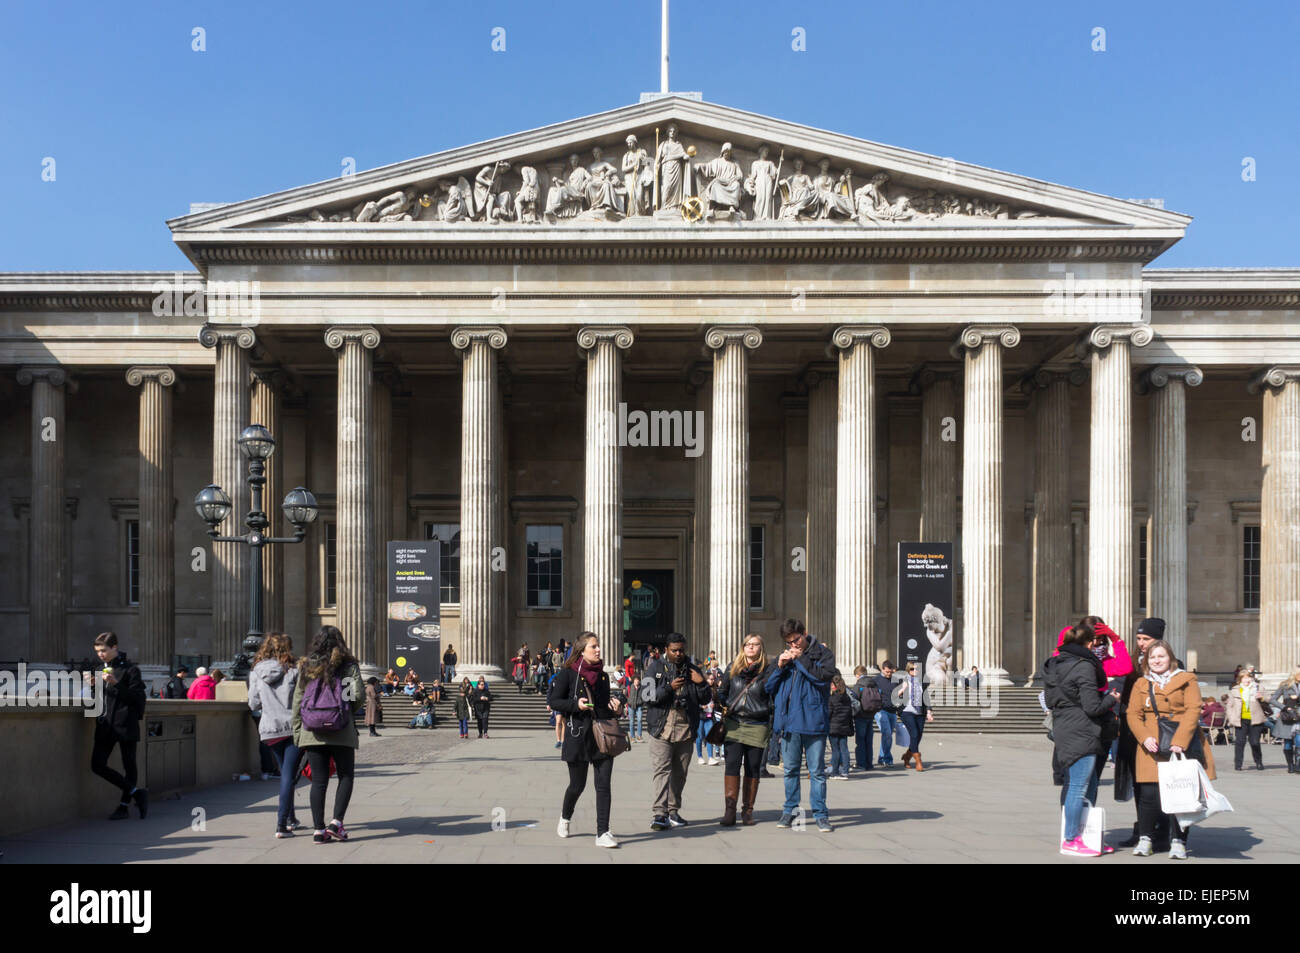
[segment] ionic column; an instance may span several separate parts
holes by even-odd
[[[634,335],[627,327],[587,327],[578,331],[578,345],[586,354],[585,464],[583,538],[583,627],[599,636],[605,658],[615,665],[622,652],[622,452],[619,444],[618,411],[622,396],[622,351],[631,347]]]
[[[268,520],[267,535],[274,537],[288,534],[280,506],[284,496],[282,475],[285,449],[281,415],[280,393],[283,386],[284,372],[271,368],[254,368],[251,373],[250,423],[265,426],[277,441],[277,450],[265,462],[266,469],[263,499],[263,507]],[[284,600],[285,596],[284,559],[281,546],[271,545],[262,548],[263,628],[265,632],[285,631]]]
[[[130,386],[140,387],[138,444],[139,462],[138,493],[139,500],[140,596],[137,635],[139,656],[135,661],[145,665],[170,665],[175,646],[174,500],[172,465],[173,445],[173,391],[177,376],[171,367],[133,367],[127,370],[126,379]]]
[[[393,368],[389,365],[375,369],[373,376],[372,403],[374,462],[374,533],[373,557],[375,580],[372,596],[375,606],[375,643],[371,655],[381,667],[387,668],[387,570],[387,544],[393,534],[392,498],[393,390],[396,382]]]
[[[1162,365],[1148,369],[1142,379],[1143,388],[1150,392],[1151,500],[1151,530],[1148,540],[1148,564],[1151,570],[1147,614],[1166,620],[1166,638],[1174,648],[1176,657],[1186,664],[1188,645],[1186,412],[1186,387],[1197,387],[1204,378],[1198,367]]]
[[[214,366],[213,482],[224,490],[232,503],[230,514],[216,529],[222,536],[240,536],[247,532],[245,520],[250,503],[245,460],[236,442],[244,428],[250,424],[249,350],[254,346],[255,336],[252,328],[205,325],[199,332],[199,343],[216,350]],[[212,658],[216,661],[230,662],[237,655],[248,630],[248,552],[244,543],[214,543],[212,547],[213,619]]]
[[[921,515],[919,540],[930,542],[955,542],[957,530],[958,461],[955,427],[958,409],[956,368],[926,366],[917,375],[912,387],[921,393]],[[951,612],[953,607],[945,607],[945,611]]]
[[[754,327],[714,327],[706,333],[706,345],[714,351],[713,384],[710,556],[710,621],[707,647],[716,647],[720,658],[734,658],[739,652],[748,624],[749,478],[748,351],[761,345],[761,333]]]
[[[501,675],[501,668],[495,659],[494,643],[507,637],[502,633],[493,641],[498,623],[492,579],[492,547],[505,544],[492,538],[499,519],[492,514],[503,503],[499,468],[501,399],[498,381],[498,351],[506,345],[506,331],[497,327],[462,327],[453,331],[450,343],[463,354],[463,391],[461,429],[461,628],[458,671],[464,669],[466,675]]]
[[[1078,348],[1079,357],[1090,356],[1091,383],[1088,612],[1102,618],[1131,647],[1135,599],[1134,588],[1134,563],[1135,534],[1132,497],[1132,400],[1131,347],[1145,346],[1152,338],[1151,327],[1143,325],[1096,326]]]
[[[688,386],[695,394],[697,419],[703,423],[697,432],[701,451],[694,461],[694,505],[693,516],[691,644],[699,646],[707,642],[710,622],[710,504],[712,448],[711,423],[713,391],[712,387],[711,364],[693,367]]]
[[[876,411],[874,396],[874,348],[884,348],[891,342],[888,329],[874,326],[850,326],[837,328],[831,340],[839,352],[836,465],[835,596],[835,636],[833,647],[838,668],[851,672],[855,666],[875,664],[874,629],[875,611],[876,474],[875,451]]]
[[[337,393],[336,519],[337,625],[350,648],[358,654],[363,665],[377,666],[381,660],[376,655],[378,621],[374,593],[377,586],[375,558],[373,387],[373,352],[381,340],[377,330],[370,327],[333,327],[325,333],[325,344],[338,352]]]
[[[1270,367],[1252,382],[1252,389],[1263,392],[1262,443],[1263,482],[1261,500],[1261,603],[1259,625],[1259,649],[1261,673],[1268,684],[1275,685],[1300,663],[1300,366]]]
[[[962,517],[963,609],[963,650],[965,667],[978,666],[989,685],[1010,685],[1003,663],[1003,391],[1002,350],[1019,344],[1020,330],[1009,326],[973,326],[965,329],[953,350],[964,354],[964,388]]]
[[[32,419],[31,442],[32,474],[29,540],[29,659],[34,662],[63,664],[69,656],[66,620],[69,582],[65,525],[65,388],[71,386],[63,367],[21,367],[17,373],[18,384],[32,387]]]
[[[1087,374],[1080,368],[1045,368],[1038,370],[1021,384],[1022,390],[1032,393],[1035,422],[1035,454],[1032,539],[1032,634],[1031,681],[1038,675],[1042,665],[1055,649],[1057,632],[1071,620],[1071,502],[1069,484],[1071,468],[1071,387],[1081,385]]]
[[[813,364],[805,374],[808,398],[807,503],[805,552],[806,560],[805,622],[807,630],[836,648],[836,455],[839,399],[837,365],[828,363]]]

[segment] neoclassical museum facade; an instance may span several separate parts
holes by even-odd
[[[294,486],[310,487],[321,506],[303,544],[268,548],[263,568],[266,624],[302,639],[325,622],[338,624],[367,664],[385,661],[385,542],[439,538],[442,635],[468,670],[500,670],[515,648],[595,630],[615,657],[625,638],[684,631],[693,651],[733,655],[746,631],[759,631],[775,650],[780,621],[795,615],[833,647],[842,669],[878,662],[897,648],[896,552],[899,541],[951,541],[957,546],[956,664],[1022,683],[1043,661],[1063,624],[1096,613],[1129,640],[1143,615],[1161,615],[1188,666],[1212,674],[1249,661],[1276,676],[1300,660],[1300,269],[1162,269],[1152,264],[1186,232],[1188,215],[672,96],[246,201],[197,207],[167,223],[192,272],[0,273],[0,503],[0,660],[55,662],[86,656],[95,633],[116,630],[130,656],[160,672],[178,656],[231,660],[248,628],[248,550],[211,540],[190,501],[211,482],[236,502],[222,532],[240,532],[249,494],[237,437],[247,423],[263,423],[277,440],[266,491],[275,535],[289,535],[277,503]]]

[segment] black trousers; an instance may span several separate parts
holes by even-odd
[[[758,747],[747,745],[732,741],[725,741],[724,746],[724,759],[725,763],[724,776],[729,777],[739,777],[741,773],[741,767],[743,762],[745,777],[753,779],[760,779],[766,747]]]
[[[353,791],[355,756],[355,749],[347,746],[328,745],[324,746],[311,746],[304,749],[312,775],[311,780],[310,801],[314,830],[320,831],[325,828],[324,808],[329,778],[329,759],[333,756],[337,771],[337,781],[333,817],[342,823]]]
[[[489,710],[476,710],[475,715],[478,733],[480,737],[488,732],[489,718]]]
[[[1261,743],[1260,738],[1264,727],[1264,723],[1256,724],[1246,719],[1242,719],[1241,727],[1237,728],[1235,734],[1234,767],[1238,769],[1242,768],[1245,744],[1249,741],[1253,758],[1256,765],[1262,765],[1263,761]]]
[[[597,816],[597,836],[608,832],[611,806],[611,792],[612,770],[614,759],[606,757],[593,762],[581,761],[568,762],[570,781],[564,795],[562,807],[562,819],[571,820],[578,799],[585,789],[590,767],[594,766]]]
[[[97,723],[93,744],[91,764],[92,773],[104,779],[120,790],[122,803],[127,803],[137,783],[137,742],[119,740],[112,728]],[[120,745],[122,760],[125,776],[108,767],[108,759],[115,745]]]
[[[1167,837],[1182,840],[1186,845],[1190,830],[1182,831],[1174,815],[1165,814],[1161,809],[1159,786],[1157,782],[1134,782],[1134,792],[1138,816],[1138,834],[1157,840]]]

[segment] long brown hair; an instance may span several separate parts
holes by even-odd
[[[749,633],[742,641],[741,650],[731,665],[729,670],[731,677],[736,677],[751,664],[744,653],[744,644],[751,639],[758,638],[760,642],[760,653],[757,663],[759,667],[755,676],[756,678],[762,675],[766,670],[769,660],[760,636],[755,633]]]
[[[587,644],[592,641],[598,641],[599,637],[595,633],[588,631],[583,631],[578,635],[573,644],[566,666],[576,670],[582,662],[582,654]]]
[[[268,659],[274,659],[286,667],[293,667],[296,663],[296,658],[293,653],[291,638],[282,632],[270,632],[265,638],[254,658],[254,665]]]
[[[336,626],[326,625],[321,628],[313,640],[309,654],[300,661],[300,671],[306,682],[327,675],[331,677],[337,676],[341,670],[350,665],[358,665],[356,658],[349,652],[340,630]]]

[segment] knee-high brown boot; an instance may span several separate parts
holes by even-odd
[[[720,826],[734,826],[736,822],[737,803],[740,791],[740,777],[724,776],[724,814],[720,822]]]
[[[741,815],[741,823],[745,826],[751,826],[756,823],[753,816],[757,792],[759,785],[760,777],[745,777],[744,782],[744,797]]]

